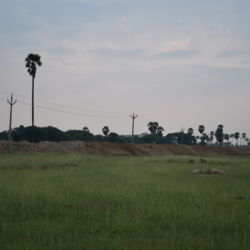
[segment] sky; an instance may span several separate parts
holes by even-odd
[[[81,129],[86,126],[93,134],[101,134],[103,126],[108,126],[112,132],[123,134],[131,134],[132,120],[130,115],[137,114],[135,121],[135,134],[148,132],[147,123],[154,120],[165,129],[164,135],[192,127],[198,136],[198,125],[205,125],[205,134],[215,130],[219,124],[223,124],[225,133],[245,132],[250,137],[249,95],[250,91],[250,0],[244,0],[175,0],[142,0],[5,0],[1,0],[0,17],[0,112],[1,116],[0,131],[8,130],[10,106],[6,101],[12,92],[17,102],[13,107],[12,127],[31,125],[31,102],[32,78],[27,72],[24,61],[29,53],[41,55],[42,66],[38,67],[35,82],[35,126],[53,126],[65,131],[71,129]]]

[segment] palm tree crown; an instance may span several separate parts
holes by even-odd
[[[29,54],[25,60],[26,64],[26,68],[28,68],[28,70],[27,70],[29,74],[35,78],[36,73],[36,69],[37,69],[36,65],[41,66],[42,66],[41,57],[40,55],[36,54]]]

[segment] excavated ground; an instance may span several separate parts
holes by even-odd
[[[141,156],[148,156],[171,155],[250,155],[250,148],[244,147],[226,147],[206,146],[190,145],[192,146],[182,145],[156,144],[143,144],[135,145],[128,143],[93,142],[74,141],[62,142],[53,142],[45,141],[37,143],[32,143],[24,141],[22,142],[12,142],[12,152],[19,153],[76,153],[94,155],[130,156],[132,155]],[[0,141],[0,153],[8,153],[8,141]]]

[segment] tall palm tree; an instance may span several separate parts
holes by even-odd
[[[37,54],[29,54],[25,60],[26,64],[26,68],[28,68],[28,72],[32,77],[32,142],[34,142],[34,79],[36,75],[37,67],[37,66],[41,66],[42,64],[41,60],[41,56]]]

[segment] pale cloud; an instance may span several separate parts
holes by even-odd
[[[159,59],[175,59],[188,58],[196,56],[200,54],[201,52],[197,50],[185,50],[179,49],[181,50],[174,50],[166,52],[161,52],[163,53],[156,54],[154,58]]]
[[[243,60],[245,61],[241,61],[240,64],[247,65],[249,65],[250,64],[250,60]]]
[[[226,51],[222,51],[218,53],[216,57],[220,58],[221,57],[234,57],[246,55],[249,53],[247,51],[237,50],[228,50]]]
[[[249,111],[244,103],[249,89],[248,84],[250,79],[249,70],[250,33],[248,32],[250,19],[250,1],[238,0],[206,1],[190,0],[171,1],[93,0],[45,0],[41,1],[23,0],[12,0],[2,5],[0,11],[1,34],[0,41],[0,73],[2,85],[0,89],[19,92],[24,95],[30,95],[30,79],[24,67],[24,58],[32,52],[41,54],[43,65],[38,71],[36,82],[36,98],[62,103],[66,102],[83,107],[113,111],[137,112],[156,121],[168,123],[169,116],[172,123],[196,127],[201,123],[213,129],[221,122],[228,130],[235,131],[242,128],[246,133],[250,123],[249,117],[239,115]],[[62,129],[82,127],[84,123],[96,134],[102,125],[108,125],[105,120],[94,121],[90,119],[52,115],[48,118],[46,111],[38,113],[36,122],[37,126],[51,124]],[[119,133],[129,133],[131,120],[125,122],[117,120],[112,123],[112,130]],[[13,118],[16,125],[24,124],[30,117],[30,110],[23,112],[20,107],[20,115]],[[9,107],[0,106],[2,117],[8,117]],[[137,124],[138,133],[147,129],[145,124]],[[239,89],[241,94],[241,100],[234,101]],[[238,115],[232,124],[231,112]],[[4,125],[0,123],[0,132],[7,123],[7,119]]]

